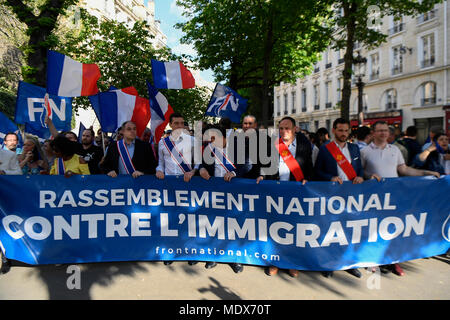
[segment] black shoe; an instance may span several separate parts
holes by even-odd
[[[235,273],[239,273],[243,271],[243,267],[242,264],[238,263],[233,263],[229,265],[231,266],[231,267]]]
[[[349,273],[354,276],[358,278],[361,278],[362,276],[361,272],[357,269],[348,269],[350,270],[345,270]]]
[[[210,269],[216,267],[217,263],[215,262],[208,262],[205,264],[205,267],[206,269]]]
[[[322,274],[324,277],[329,278],[333,276],[333,272],[331,271],[323,271]]]
[[[5,274],[9,272],[11,267],[11,262],[6,258],[1,250],[0,251],[1,259],[0,274]]]
[[[191,266],[195,265],[199,262],[197,261],[188,261],[188,264]]]
[[[172,264],[174,262],[172,261],[164,261],[164,265],[168,266]]]

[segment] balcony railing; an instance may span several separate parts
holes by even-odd
[[[279,110],[277,113],[277,116],[280,116],[281,114],[281,112]]]
[[[288,113],[288,111],[286,110],[284,110],[284,115],[287,115]]]
[[[303,107],[302,110],[302,112],[307,112],[307,108],[305,107]]]
[[[435,60],[435,58],[433,57],[429,58],[431,59],[426,59],[421,62],[422,69],[423,68],[434,66]]]
[[[296,109],[294,107],[292,110],[293,115],[294,114],[296,113]]]
[[[314,73],[318,73],[320,71],[320,67],[315,67],[314,69]]]
[[[424,106],[428,105],[432,105],[436,104],[436,97],[431,97],[427,98],[421,99],[421,105]]]
[[[325,104],[325,108],[327,108],[327,109],[332,107],[332,103],[330,102],[329,102]]]
[[[315,105],[314,108],[314,110],[319,110],[320,109],[320,105]]]
[[[325,69],[328,69],[332,67],[332,63],[327,63],[325,67],[327,68]]]
[[[346,61],[345,60],[344,58],[340,58],[339,60],[338,58],[338,64],[342,64]]]
[[[393,27],[394,28],[389,29],[389,35],[393,35],[400,32],[404,30],[404,25],[406,24],[402,23],[400,24],[398,24]]]

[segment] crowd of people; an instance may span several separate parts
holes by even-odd
[[[335,120],[330,133],[323,127],[314,133],[299,129],[294,118],[284,117],[278,124],[278,138],[274,142],[258,124],[256,117],[249,115],[244,117],[241,128],[244,134],[255,130],[257,141],[264,135],[275,149],[267,147],[267,155],[279,161],[275,172],[268,172],[269,165],[257,159],[252,161],[249,155],[249,144],[247,139],[243,150],[237,150],[239,144],[233,144],[235,148],[227,148],[229,141],[234,138],[230,136],[231,122],[225,118],[215,125],[203,124],[202,163],[194,163],[195,136],[180,113],[173,113],[169,120],[170,130],[165,132],[158,144],[153,144],[150,130],[145,130],[141,137],[137,137],[136,126],[132,121],[125,122],[111,138],[90,128],[84,130],[79,143],[77,135],[72,132],[57,133],[49,118],[46,121],[54,139],[40,143],[36,137],[26,136],[22,148],[18,147],[19,137],[14,133],[8,133],[0,150],[0,174],[19,175],[45,174],[71,176],[75,174],[105,174],[113,178],[119,175],[131,175],[134,179],[144,175],[153,175],[162,180],[167,176],[181,175],[187,183],[196,175],[208,181],[211,177],[219,177],[228,182],[235,178],[254,179],[256,185],[265,180],[298,181],[304,184],[310,181],[333,181],[338,186],[348,180],[355,184],[360,184],[369,179],[380,179],[404,176],[445,175],[450,173],[450,162],[449,141],[442,128],[432,127],[427,142],[421,146],[416,140],[417,132],[415,127],[408,127],[404,135],[396,128],[383,121],[376,122],[371,127],[361,126],[353,134],[349,122],[341,118]],[[401,276],[404,272],[398,263],[379,267],[383,273],[392,272]],[[243,272],[243,265],[234,262],[231,266],[235,273]],[[266,273],[271,276],[277,275],[278,267],[268,267]],[[359,278],[362,273],[356,269],[349,269],[349,273]],[[208,269],[215,267],[217,262],[210,261],[204,266]],[[288,270],[291,277],[297,277],[299,270]],[[204,160],[205,153],[214,161],[209,163]],[[323,272],[326,277],[332,276],[333,271]],[[237,160],[244,153],[244,161]],[[172,261],[164,261],[168,266]],[[198,263],[190,260],[191,265]]]

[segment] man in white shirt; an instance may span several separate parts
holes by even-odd
[[[365,176],[378,176],[377,179],[384,178],[389,178],[403,176],[418,176],[433,175],[437,177],[441,175],[437,172],[417,169],[406,166],[404,159],[399,149],[394,145],[388,143],[389,132],[389,128],[387,123],[383,121],[378,121],[372,127],[374,141],[361,151],[362,165],[363,165]],[[400,276],[404,276],[404,272],[398,263],[393,265],[383,266],[382,265],[381,270],[392,269],[394,273]]]
[[[389,178],[403,176],[419,176],[432,175],[439,177],[439,173],[432,171],[415,169],[407,166],[399,149],[394,145],[388,144],[389,128],[387,123],[383,121],[377,121],[373,127],[373,142],[363,149],[361,151],[362,164],[364,169],[365,176],[370,178],[373,174],[383,178]]]

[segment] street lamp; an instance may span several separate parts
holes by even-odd
[[[363,100],[363,89],[365,84],[362,80],[362,79],[365,75],[366,71],[366,66],[367,60],[364,56],[363,58],[358,52],[358,56],[354,58],[355,71],[355,75],[358,79],[357,83],[356,84],[358,88],[358,123],[360,127],[363,123],[364,121]]]

